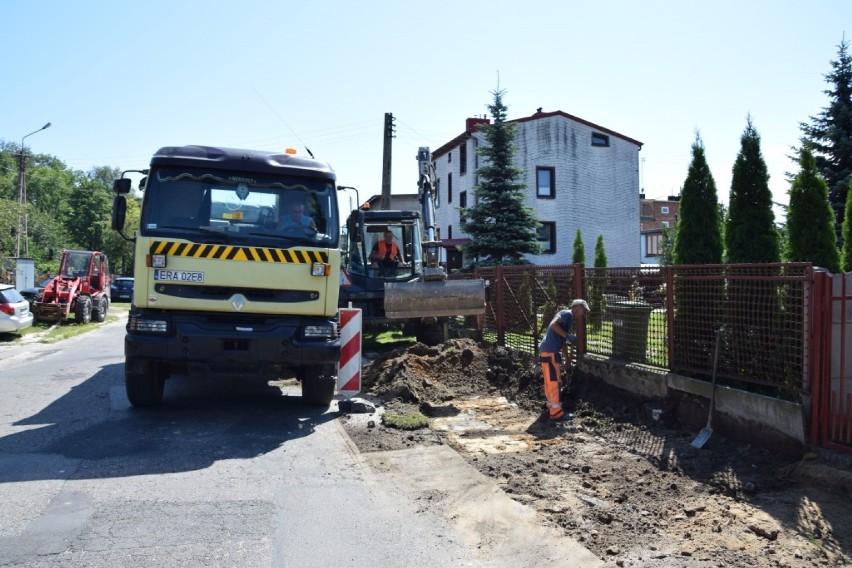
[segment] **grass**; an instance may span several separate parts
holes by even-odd
[[[112,303],[108,311],[106,320],[102,323],[92,322],[85,324],[77,324],[72,315],[68,321],[59,325],[51,322],[37,322],[16,334],[8,334],[0,339],[4,344],[14,344],[23,339],[29,341],[31,337],[37,342],[47,344],[54,343],[98,329],[102,325],[120,320],[126,320],[130,307],[130,303]]]
[[[415,407],[399,405],[394,405],[386,410],[381,419],[383,424],[388,427],[403,430],[417,430],[428,426],[428,418]]]
[[[367,350],[385,350],[392,347],[410,344],[417,340],[414,336],[404,334],[402,330],[398,329],[385,329],[387,330],[375,331],[365,330],[362,334],[362,349]]]

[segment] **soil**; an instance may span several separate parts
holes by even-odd
[[[698,432],[682,430],[659,411],[667,401],[644,401],[600,384],[572,369],[565,400],[574,420],[554,425],[546,418],[542,380],[536,361],[530,356],[458,338],[432,348],[418,343],[373,356],[362,371],[362,396],[379,404],[374,420],[364,421],[345,414],[340,419],[361,452],[387,451],[431,444],[448,444],[483,474],[494,479],[507,495],[535,510],[542,524],[557,526],[611,566],[673,566],[798,567],[851,565],[852,509],[848,496],[795,475],[801,465],[756,447],[742,445],[714,433],[700,450],[691,445]],[[429,428],[408,431],[384,426],[381,414],[419,412],[429,417]]]

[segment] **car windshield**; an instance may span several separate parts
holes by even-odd
[[[279,246],[283,240],[288,245],[336,246],[338,229],[335,187],[332,181],[312,178],[180,167],[163,167],[152,171],[148,178],[141,220],[141,233],[146,236],[167,236],[202,242],[220,242],[232,244],[253,244],[267,239],[270,245]]]

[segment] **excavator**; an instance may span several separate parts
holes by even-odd
[[[347,220],[348,246],[344,254],[339,306],[360,308],[365,328],[400,324],[419,341],[428,345],[436,345],[448,339],[448,322],[451,317],[483,314],[485,310],[485,283],[481,279],[449,280],[445,269],[440,263],[440,243],[435,218],[435,200],[434,169],[429,148],[420,147],[417,156],[419,168],[418,195],[421,211],[407,210],[371,210],[366,204],[352,212]],[[392,264],[379,264],[369,258],[375,244],[382,240],[388,231],[392,234],[399,254]]]

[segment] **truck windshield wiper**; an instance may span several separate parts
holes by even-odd
[[[226,243],[230,242],[230,236],[223,232],[201,227],[187,227],[181,226],[161,225],[157,228],[164,229],[172,229],[205,234],[216,236]]]

